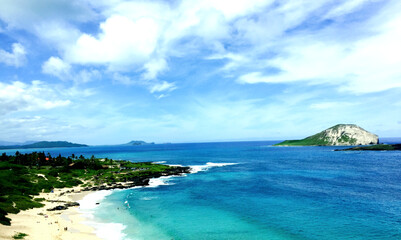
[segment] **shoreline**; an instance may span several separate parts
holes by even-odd
[[[54,193],[40,193],[39,198],[45,198],[46,200],[42,202],[45,206],[39,208],[35,208],[22,211],[17,214],[9,214],[6,216],[12,219],[11,226],[0,225],[0,239],[13,239],[13,236],[18,233],[22,233],[29,234],[24,239],[28,240],[32,239],[49,240],[79,239],[98,240],[102,240],[95,233],[95,229],[84,222],[89,220],[79,210],[78,206],[69,207],[68,209],[63,210],[47,211],[49,209],[62,205],[61,202],[48,202],[51,201],[58,201],[75,202],[83,200],[85,196],[95,192],[93,191],[82,191],[82,187],[75,187],[73,188],[68,188],[54,189]]]
[[[71,188],[62,188],[54,189],[52,193],[40,193],[36,198],[44,198],[43,207],[24,210],[16,214],[8,214],[7,217],[11,218],[11,226],[0,225],[0,239],[13,239],[14,234],[21,233],[29,234],[23,239],[30,240],[65,240],[81,239],[94,240],[99,240],[110,239],[106,236],[100,237],[96,234],[103,235],[99,227],[109,223],[99,223],[92,220],[91,211],[98,206],[102,199],[113,191],[118,191],[131,189],[141,187],[157,187],[163,185],[169,185],[168,180],[173,177],[184,177],[188,173],[197,173],[202,171],[206,171],[210,168],[237,164],[239,163],[215,163],[209,162],[204,165],[196,165],[188,167],[189,171],[167,175],[157,175],[150,178],[136,179],[140,181],[124,182],[120,182],[109,185],[105,184],[97,187],[84,187],[78,186]],[[78,201],[80,206],[71,206],[67,209],[61,210],[48,211],[48,210],[67,203],[73,203]],[[124,235],[121,231],[126,227],[122,226],[113,234]]]
[[[74,240],[78,239],[93,240],[99,240],[110,239],[107,237],[99,237],[96,233],[102,233],[97,225],[102,224],[92,220],[91,211],[98,206],[102,199],[113,191],[120,190],[126,190],[141,187],[156,187],[162,185],[169,185],[164,182],[171,177],[175,177],[186,176],[183,174],[171,175],[148,178],[143,182],[120,182],[116,183],[111,186],[103,185],[91,188],[78,186],[71,188],[55,188],[52,193],[41,193],[35,198],[45,198],[41,203],[45,205],[43,207],[23,210],[16,214],[8,214],[7,217],[11,219],[11,226],[0,225],[0,239],[13,239],[14,234],[23,233],[28,235],[22,239],[29,240]],[[68,203],[76,203],[80,204],[76,206],[71,206],[66,209],[49,211],[49,210],[58,206],[63,206]],[[115,234],[120,234],[116,231]]]

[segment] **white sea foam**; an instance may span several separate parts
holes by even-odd
[[[168,180],[173,176],[162,176],[164,177],[154,178],[150,179],[149,184],[149,185],[145,187],[148,187],[152,188],[164,185],[173,185],[173,184],[168,182]]]
[[[196,173],[202,171],[206,171],[210,168],[215,167],[222,167],[224,166],[235,165],[239,163],[218,163],[208,162],[204,165],[197,165],[189,166],[191,169],[191,173]]]
[[[88,220],[83,223],[90,226],[95,229],[95,234],[100,238],[106,240],[120,240],[122,239],[127,235],[122,232],[127,227],[120,223],[103,223],[94,221],[94,217],[93,215],[99,205],[96,203],[100,203],[108,195],[112,194],[112,190],[102,190],[100,191],[96,191],[85,196],[82,200],[78,201],[80,205],[79,210],[84,216]]]
[[[177,164],[168,164],[168,166],[177,167],[183,167],[183,165]]]
[[[163,164],[167,162],[165,161],[155,161],[157,162],[153,162],[151,163],[158,164]]]
[[[165,164],[168,162],[166,161],[156,161],[151,163],[158,164],[163,164],[170,166],[177,167],[181,167],[184,165],[174,164]]]
[[[120,223],[103,223],[93,222],[89,224],[87,224],[95,228],[95,232],[98,237],[105,240],[122,240],[127,235],[123,233],[123,231],[126,227],[126,226]]]
[[[140,199],[140,200],[149,201],[150,200],[157,199],[157,197],[143,197],[141,198]]]
[[[99,205],[95,204],[98,203],[102,200],[107,196],[113,193],[112,192],[111,190],[102,190],[100,191],[96,191],[85,196],[82,200],[78,201],[80,205],[79,208],[81,210],[88,210],[96,208]]]

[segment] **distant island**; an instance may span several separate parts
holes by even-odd
[[[128,142],[130,143],[122,144],[122,145],[126,146],[141,145],[151,145],[156,143],[153,142],[149,143],[144,141],[133,140],[133,141]]]
[[[367,146],[362,146],[350,148],[344,149],[337,149],[334,151],[390,151],[401,150],[401,144],[377,144],[379,145]]]
[[[39,141],[41,142],[30,143],[32,144],[20,145],[14,145],[0,146],[0,149],[22,149],[41,148],[57,148],[76,147],[86,147],[89,145],[73,143],[65,141]]]
[[[303,139],[301,140],[286,140],[273,146],[342,146],[363,145],[379,144],[378,136],[369,132],[358,126],[354,124],[338,124],[321,132]]]

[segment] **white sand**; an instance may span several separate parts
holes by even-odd
[[[64,205],[64,203],[51,203],[43,200],[45,206],[41,208],[36,208],[23,211],[17,214],[10,214],[6,216],[12,219],[11,226],[0,225],[0,239],[11,239],[16,233],[21,232],[29,235],[23,239],[32,240],[83,240],[81,239],[89,240],[96,239],[98,240],[102,238],[97,237],[93,228],[82,223],[86,220],[83,215],[78,211],[78,207],[71,207],[66,210],[56,211],[47,211],[47,209],[60,205]],[[82,199],[91,192],[88,191],[80,192],[81,187],[76,187],[74,188],[55,189],[54,193],[41,193],[37,198],[44,198],[48,200],[77,201]],[[59,196],[61,192],[71,191],[73,189],[74,193],[69,193]]]

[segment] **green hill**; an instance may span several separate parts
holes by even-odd
[[[280,143],[274,145],[277,146],[311,146],[316,145],[320,146],[327,145],[328,143],[328,142],[324,136],[323,137],[321,133],[319,133],[308,137],[301,140],[286,140]]]

